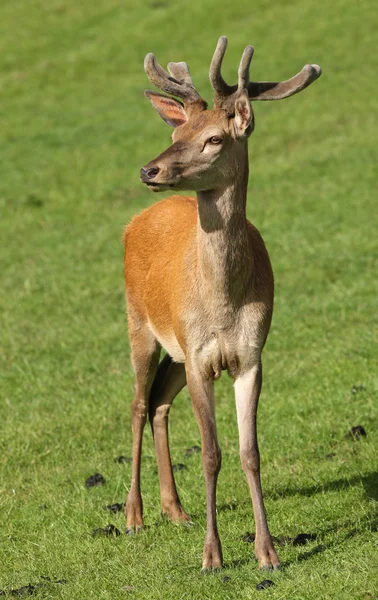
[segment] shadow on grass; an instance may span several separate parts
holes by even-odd
[[[337,539],[318,544],[308,550],[304,551],[297,555],[295,559],[283,562],[281,568],[284,569],[295,563],[308,560],[319,554],[322,554],[325,550],[333,548],[360,534],[367,528],[371,531],[378,531],[378,510],[374,510],[374,513],[362,519],[359,528],[356,528],[352,522],[348,521],[341,525],[337,524],[332,525],[328,528],[314,534],[314,538],[321,541],[327,533],[338,533]],[[356,475],[349,478],[342,478],[327,483],[299,488],[287,487],[274,494],[276,498],[287,496],[301,495],[310,497],[320,492],[345,490],[353,486],[361,484],[363,485],[367,498],[378,501],[378,472],[372,472],[365,475]],[[237,568],[253,561],[255,559],[251,556],[250,558],[232,561],[228,566],[230,568]]]
[[[320,492],[345,490],[353,486],[361,484],[363,485],[367,498],[378,501],[378,472],[372,472],[365,475],[358,475],[348,478],[342,478],[323,484],[298,488],[294,488],[288,487],[280,491],[277,497],[288,496],[301,495],[310,497]],[[362,533],[366,527],[371,531],[378,531],[378,510],[375,509],[373,514],[365,517],[360,524],[360,528],[356,528],[352,522],[348,521],[341,526],[336,524],[322,531],[318,537],[323,537],[325,534],[338,532],[342,535],[337,540],[318,545],[311,549],[298,555],[295,560],[287,562],[282,565],[284,568],[295,562],[307,560],[311,558],[315,555],[323,552],[327,549],[337,546]]]
[[[353,527],[351,522],[347,522],[341,527],[337,525],[332,526],[322,531],[321,537],[325,534],[338,532],[342,534],[335,540],[326,542],[328,544],[320,544],[309,550],[301,553],[293,560],[283,563],[282,568],[285,568],[294,563],[307,560],[318,554],[323,552],[328,549],[334,548],[343,544],[354,537],[360,535],[364,530],[364,525],[369,527],[373,531],[378,531],[378,513],[372,518],[366,517],[362,522],[360,528]]]
[[[348,477],[342,478],[322,484],[322,483],[311,486],[299,487],[294,487],[288,486],[271,495],[271,497],[296,496],[294,495],[311,496],[317,493],[331,491],[337,491],[344,490],[357,485],[362,484],[365,490],[366,496],[371,499],[378,501],[378,472],[372,472],[365,475],[356,475],[349,478]]]
[[[299,553],[295,559],[281,563],[281,567],[280,570],[283,570],[295,563],[307,560],[318,554],[323,552],[332,545],[317,544],[314,548],[307,551]],[[232,560],[229,564],[225,564],[225,568],[235,568],[242,567],[248,564],[252,564],[257,565],[257,561],[252,552],[251,556],[247,558]]]

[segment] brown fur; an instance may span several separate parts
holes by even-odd
[[[153,327],[154,331],[162,337],[176,336],[184,353],[188,345],[185,328],[181,325],[186,312],[194,311],[200,300],[194,293],[194,288],[187,285],[189,276],[198,272],[198,259],[196,241],[196,233],[198,217],[197,199],[189,196],[173,196],[159,202],[135,217],[126,228],[123,236],[125,251],[125,278],[127,299],[132,329],[147,319]],[[269,326],[273,299],[273,280],[270,264],[262,238],[256,228],[248,221],[248,230],[249,246],[251,250],[250,273],[252,284],[247,297],[242,299],[243,303],[260,301],[267,319],[262,336],[265,340]],[[203,319],[210,320],[211,316],[204,307]],[[253,262],[257,263],[253,269]]]

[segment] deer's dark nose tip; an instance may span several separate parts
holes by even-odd
[[[141,168],[140,173],[140,178],[142,182],[148,182],[148,181],[153,179],[156,177],[160,170],[160,169],[156,167],[154,168],[149,168],[147,169]]]

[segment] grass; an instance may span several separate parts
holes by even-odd
[[[376,8],[372,0],[353,4],[342,0],[269,3],[265,1],[220,4],[214,0],[150,1],[143,6],[129,1],[3,0],[0,10],[1,175],[0,180],[1,294],[0,354],[1,368],[0,589],[10,589],[45,581],[34,597],[73,599],[250,599],[263,594],[272,599],[372,599],[378,597],[377,353],[378,327],[377,161]],[[255,103],[257,128],[250,141],[250,183],[248,215],[265,237],[277,279],[274,322],[264,355],[264,386],[259,413],[259,431],[266,506],[273,535],[294,537],[305,530],[318,536],[304,548],[289,544],[278,549],[285,569],[269,576],[276,585],[259,593],[254,586],[267,576],[257,571],[251,546],[240,538],[254,527],[247,485],[239,464],[235,413],[230,380],[225,375],[217,385],[217,416],[223,463],[218,489],[219,526],[227,568],[220,573],[202,578],[200,569],[205,520],[205,497],[199,454],[185,458],[185,449],[200,442],[187,391],[181,393],[172,410],[170,434],[173,462],[185,462],[188,468],[175,474],[181,499],[196,524],[191,530],[160,520],[158,481],[150,432],[146,428],[142,480],[147,529],[139,537],[93,538],[89,532],[111,521],[124,532],[124,516],[107,514],[102,506],[125,500],[130,480],[130,465],[114,463],[114,456],[131,454],[130,405],[133,383],[124,311],[121,231],[133,215],[157,200],[138,183],[138,169],[167,146],[169,132],[141,94],[147,83],[142,66],[145,53],[154,51],[163,65],[171,60],[188,60],[196,84],[206,98],[211,98],[206,70],[217,39],[223,33],[231,40],[224,67],[225,78],[232,80],[244,45],[255,44],[254,78],[288,78],[307,62],[318,62],[324,69],[322,78],[302,94],[280,103]],[[104,487],[85,489],[85,479],[98,470],[107,479]],[[357,441],[345,437],[351,426],[363,424],[368,436]],[[67,580],[65,585],[41,580],[40,576]]]

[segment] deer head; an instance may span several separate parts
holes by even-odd
[[[230,86],[224,80],[221,74],[221,67],[227,44],[227,38],[222,36],[219,40],[210,67],[209,78],[215,94],[213,108],[207,111],[207,103],[201,97],[195,88],[186,62],[168,63],[168,73],[157,62],[155,56],[151,53],[146,56],[144,66],[147,75],[152,83],[170,96],[146,90],[145,94],[164,121],[175,129],[172,135],[173,145],[141,169],[140,179],[154,192],[170,189],[202,191],[228,186],[247,159],[247,140],[254,128],[254,117],[250,100],[279,100],[293,95],[303,90],[322,74],[319,65],[305,65],[299,73],[290,79],[282,82],[250,82],[249,77],[249,70],[254,50],[252,46],[247,46],[242,56],[238,72],[238,83]]]

